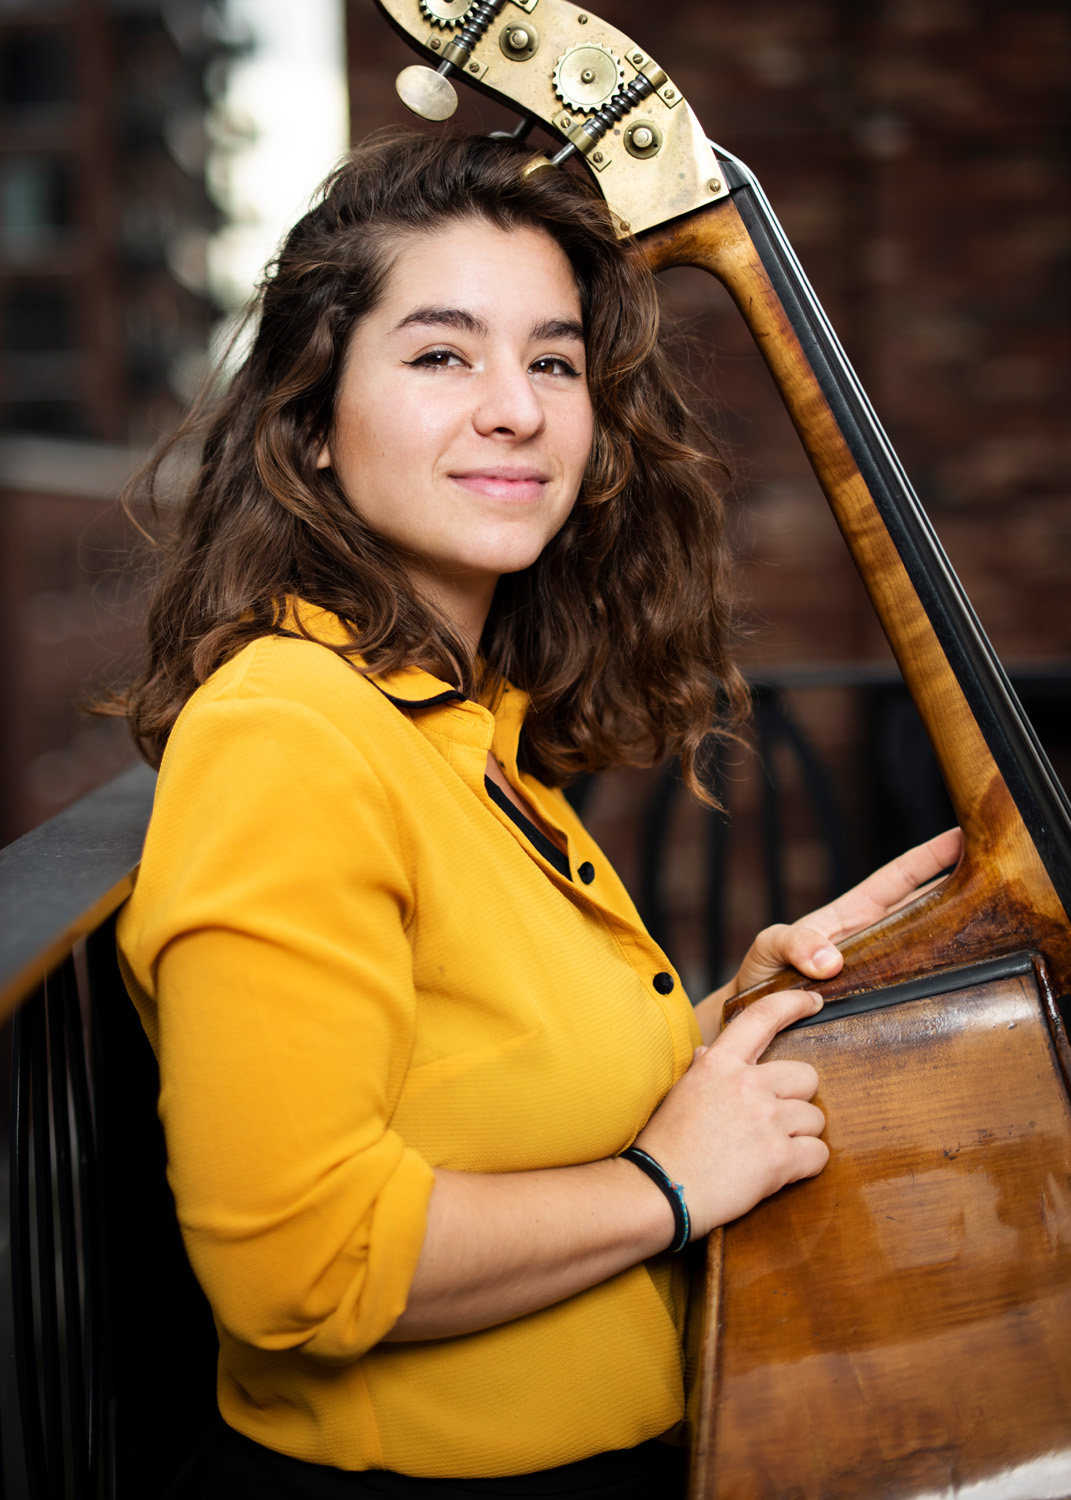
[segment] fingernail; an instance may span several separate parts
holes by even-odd
[[[814,956],[814,960],[815,964],[821,967],[825,967],[836,961],[839,956],[838,950],[831,946],[827,946],[820,949]]]
[[[816,1011],[821,1008],[824,1002],[823,997],[821,994],[815,991],[808,991],[813,1003],[813,1007]]]

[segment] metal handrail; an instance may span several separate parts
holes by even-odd
[[[0,935],[0,1022],[44,981],[45,976],[69,955],[78,941],[100,926],[131,893],[152,803],[155,775],[146,765],[136,765],[0,852],[0,911],[4,912]]]

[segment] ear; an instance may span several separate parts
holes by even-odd
[[[329,444],[325,442],[318,456],[316,466],[318,470],[332,467],[332,461]]]

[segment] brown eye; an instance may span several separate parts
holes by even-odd
[[[426,352],[411,361],[403,362],[411,367],[418,368],[439,369],[462,363],[461,359],[454,351],[447,349],[434,349]]]
[[[530,368],[534,373],[579,378],[580,372],[564,358],[557,356],[547,356],[534,361]]]

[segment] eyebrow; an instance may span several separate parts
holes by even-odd
[[[486,321],[465,309],[433,306],[425,306],[412,310],[396,325],[395,332],[416,325],[445,327],[480,336],[486,336],[489,331]],[[552,318],[543,321],[533,327],[531,337],[535,342],[563,339],[583,343],[585,338],[583,326],[577,320]]]
[[[428,305],[415,309],[406,315],[396,326],[395,332],[413,325],[442,326],[481,336],[488,333],[488,327],[484,320],[463,309]]]
[[[532,333],[533,340],[539,342],[547,340],[554,341],[563,339],[575,341],[583,344],[585,340],[585,333],[581,323],[572,319],[551,319],[534,326]]]

